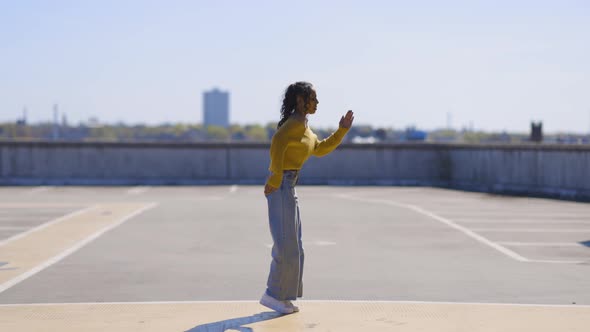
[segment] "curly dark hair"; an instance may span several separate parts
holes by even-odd
[[[295,112],[297,101],[297,96],[302,96],[304,101],[304,106],[306,110],[311,95],[313,90],[313,86],[311,83],[300,81],[289,85],[285,92],[283,102],[281,109],[281,118],[277,126],[277,130],[289,117],[289,116]]]

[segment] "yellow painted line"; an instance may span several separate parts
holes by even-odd
[[[29,230],[15,235],[9,238],[0,241],[0,246],[6,245],[6,244],[21,238],[28,236],[30,233],[37,232],[54,224],[62,221],[72,217],[76,215],[84,213],[89,210],[95,208],[95,205],[87,208],[75,211],[66,215],[61,216],[40,225]],[[37,216],[36,219],[40,219]]]
[[[0,305],[0,331],[107,331],[111,332],[126,331],[245,331],[268,332],[300,331],[309,330],[317,332],[337,331],[341,332],[376,331],[394,331],[398,332],[427,331],[447,332],[464,331],[474,332],[485,331],[520,332],[524,331],[547,332],[563,331],[576,332],[587,332],[590,325],[590,307],[522,305],[441,303],[346,301],[297,301],[300,312],[288,315],[280,315],[252,301],[232,302],[100,303],[31,305]]]
[[[0,293],[66,257],[106,232],[147,209],[152,208],[156,204],[138,203],[119,203],[115,204],[100,204],[69,215],[54,223],[6,243],[0,246],[0,261],[7,263],[0,272]]]

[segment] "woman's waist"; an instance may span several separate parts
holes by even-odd
[[[300,169],[284,169],[283,172],[283,183],[288,183],[291,185],[295,185],[298,181]]]
[[[283,170],[300,170],[309,158],[309,155],[288,155],[286,153],[282,162],[282,166]]]
[[[283,170],[283,178],[286,179],[296,179],[299,175],[300,170],[298,169],[287,169]]]

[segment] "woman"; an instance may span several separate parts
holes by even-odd
[[[278,124],[278,129],[272,139],[270,150],[270,174],[265,185],[264,193],[267,199],[270,229],[274,244],[272,250],[272,261],[266,290],[260,301],[261,304],[281,313],[287,314],[297,312],[298,308],[290,301],[302,296],[302,281],[304,254],[301,239],[301,224],[297,197],[295,189],[301,167],[312,154],[319,157],[326,155],[336,148],[350,128],[354,119],[353,112],[349,110],[340,120],[339,127],[330,137],[320,141],[307,125],[307,114],[315,114],[318,102],[316,92],[311,84],[306,82],[297,82],[290,85],[286,90],[281,111],[282,116]]]

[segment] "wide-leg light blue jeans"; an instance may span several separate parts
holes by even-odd
[[[304,252],[301,237],[301,225],[297,194],[295,188],[299,175],[299,171],[284,171],[282,183],[279,189],[267,195],[270,231],[273,239],[272,258],[266,293],[277,300],[294,300],[298,297],[302,297],[302,280],[304,260]]]

